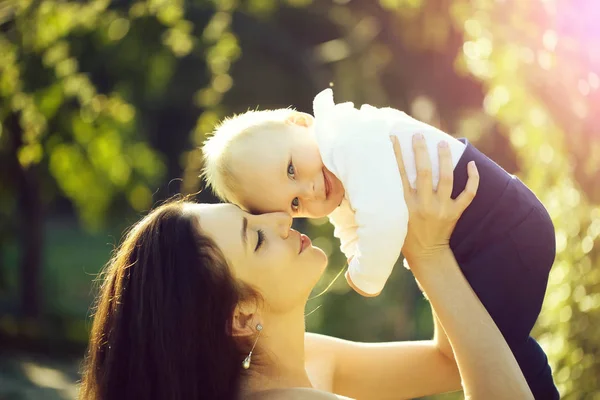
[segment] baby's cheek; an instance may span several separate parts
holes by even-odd
[[[331,198],[322,202],[321,207],[319,211],[319,215],[315,216],[316,218],[320,218],[325,217],[332,213],[337,207],[337,205]]]
[[[327,216],[331,212],[326,212],[329,207],[326,200],[322,201],[313,201],[307,206],[303,216],[301,217],[310,218],[319,218]]]

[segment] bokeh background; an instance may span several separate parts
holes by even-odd
[[[555,223],[558,253],[543,311],[534,333],[548,353],[563,399],[600,399],[600,128],[600,3],[596,0],[220,0],[70,1],[1,0],[0,5],[0,333],[0,399],[74,399],[79,365],[86,345],[96,276],[121,238],[122,232],[155,204],[175,194],[199,192],[199,201],[216,201],[198,179],[201,163],[198,148],[219,118],[249,109],[293,106],[309,113],[314,94],[333,83],[337,100],[395,107],[458,136],[465,136],[506,169],[523,179],[546,205]],[[324,294],[309,302],[308,329],[349,339],[371,341],[424,339],[432,335],[431,312],[409,273],[399,265],[382,296],[367,300],[351,292],[342,277]],[[344,263],[327,220],[298,221],[297,225],[330,255],[330,266],[315,295],[327,287]],[[458,399],[460,393],[435,398]]]

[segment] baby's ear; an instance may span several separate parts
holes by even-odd
[[[313,122],[313,116],[309,114],[295,111],[291,113],[291,115],[287,117],[286,122],[287,124],[308,127],[312,126]]]

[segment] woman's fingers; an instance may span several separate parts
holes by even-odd
[[[405,199],[407,203],[412,190],[406,172],[401,150],[398,139],[395,135],[391,135],[390,140],[392,141],[394,153],[396,158],[397,162],[398,169],[401,177]]]
[[[415,161],[417,173],[417,181],[416,185],[420,203],[421,202],[426,201],[432,196],[433,187],[432,182],[432,167],[425,140],[422,134],[415,134],[413,137],[413,148],[415,157]]]
[[[441,141],[438,146],[439,170],[439,182],[437,192],[441,199],[447,199],[451,197],[453,186],[453,171],[452,158],[448,142],[446,141]]]
[[[466,184],[465,188],[461,194],[456,198],[455,203],[455,210],[458,214],[460,216],[463,212],[470,204],[476,195],[479,183],[479,174],[476,166],[474,161],[468,162],[468,180]]]

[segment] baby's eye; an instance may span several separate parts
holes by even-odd
[[[288,166],[287,172],[288,174],[289,175],[293,177],[295,173],[295,169],[292,163],[290,162]]]
[[[296,197],[292,200],[291,205],[291,207],[293,211],[297,211],[299,206],[299,201],[298,197]]]

